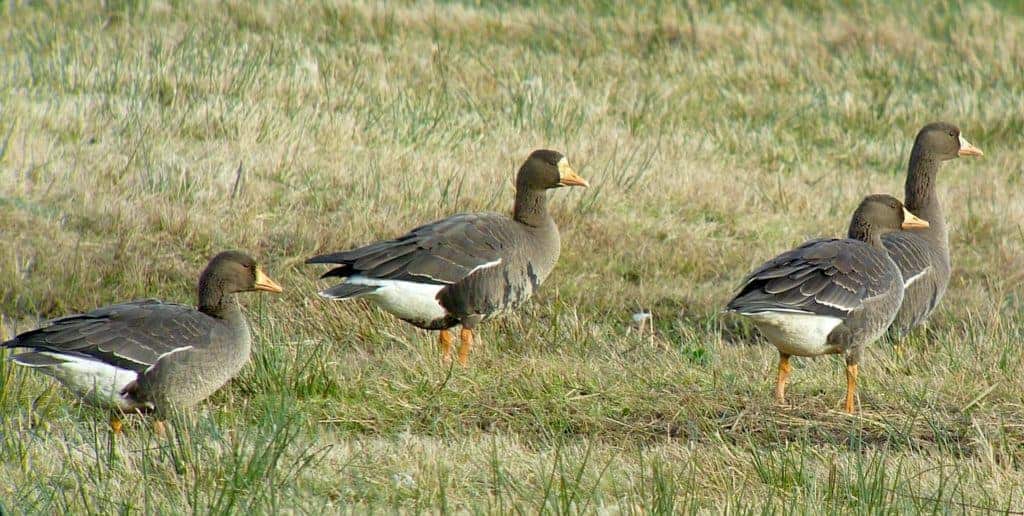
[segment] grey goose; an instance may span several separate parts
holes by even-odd
[[[900,269],[904,280],[905,293],[903,303],[892,326],[895,336],[902,336],[925,321],[938,305],[944,295],[950,279],[951,263],[946,222],[935,187],[937,175],[942,162],[962,156],[983,156],[983,152],[968,142],[954,124],[938,122],[925,125],[917,135],[911,153],[905,187],[905,205],[911,212],[930,222],[929,227],[891,233],[882,238],[885,246]]]
[[[56,378],[87,402],[124,411],[162,411],[189,407],[206,398],[238,373],[250,356],[250,331],[233,293],[255,291],[281,292],[282,288],[267,276],[251,257],[238,251],[225,251],[212,258],[198,280],[198,308],[151,299],[127,302],[46,321],[37,329],[22,333],[1,345],[5,348],[20,348],[26,350],[11,357],[13,362]],[[115,431],[119,431],[119,424],[114,420]]]
[[[458,360],[464,366],[473,343],[473,331],[480,322],[498,313],[514,309],[530,298],[553,269],[560,253],[560,239],[557,227],[547,208],[546,190],[565,186],[588,186],[587,182],[575,172],[561,153],[551,150],[535,150],[518,169],[515,182],[516,193],[512,216],[488,212],[459,214],[420,226],[402,236],[349,250],[316,256],[307,260],[308,264],[337,264],[321,278],[339,277],[345,281],[319,292],[323,297],[335,300],[365,298],[402,320],[427,330],[439,330],[439,344],[443,362],[450,361],[453,336],[449,329],[461,324]]]
[[[790,357],[844,353],[847,366],[847,390],[844,407],[847,412],[853,412],[859,362],[864,346],[878,338],[892,322],[903,298],[903,282],[898,268],[886,252],[881,237],[902,229],[927,227],[928,223],[911,214],[897,199],[887,195],[870,195],[862,201],[852,217],[846,239],[817,239],[809,241],[764,263],[745,278],[739,292],[728,304],[726,310],[748,317],[778,350],[780,356],[775,394],[777,402],[784,403],[786,383],[791,370]]]

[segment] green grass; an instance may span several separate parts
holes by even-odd
[[[1024,510],[1024,339],[1022,174],[1024,14],[1015,2],[923,2],[895,8],[869,1],[794,1],[768,8],[728,2],[584,2],[580,8],[539,0],[478,5],[474,2],[396,4],[200,2],[6,2],[0,25],[0,309],[7,336],[51,317],[141,296],[191,303],[198,273],[212,254],[231,247],[249,251],[287,289],[281,296],[244,296],[256,343],[252,363],[191,416],[173,421],[173,438],[160,440],[143,420],[129,420],[124,436],[111,438],[104,411],[78,404],[57,384],[0,359],[0,513],[520,512],[581,513],[770,512],[959,512]],[[811,236],[841,234],[862,195],[878,192],[900,193],[913,135],[926,121],[954,121],[987,156],[945,164],[938,183],[949,216],[955,271],[943,305],[895,354],[889,341],[871,346],[862,365],[859,415],[841,413],[842,363],[839,359],[797,360],[787,408],[772,405],[771,386],[777,354],[745,323],[718,313],[749,268]],[[552,194],[564,245],[559,264],[538,295],[523,311],[485,325],[469,369],[441,367],[433,335],[412,328],[363,303],[329,303],[316,297],[318,268],[301,264],[307,256],[395,235],[417,224],[458,211],[510,209],[513,172],[531,149],[559,148],[593,187]],[[654,314],[654,339],[631,330],[631,314],[643,308]]]

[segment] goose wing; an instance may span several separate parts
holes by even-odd
[[[164,356],[208,342],[211,337],[212,328],[208,316],[188,306],[149,299],[130,302],[100,308],[86,313],[57,318],[44,322],[40,328],[20,334],[2,345],[8,348],[27,348],[30,352],[14,356],[13,360],[28,360],[43,353],[49,356],[74,355],[95,359],[120,368],[142,373],[155,364]]]
[[[744,279],[739,292],[727,305],[728,310],[746,314],[762,312],[783,311],[832,316],[844,319],[852,312],[863,307],[864,300],[883,293],[888,286],[890,270],[886,266],[886,258],[883,253],[860,241],[847,239],[820,239],[807,242],[762,264]]]
[[[367,278],[405,281],[443,285],[455,284],[478,270],[498,265],[502,262],[501,253],[506,244],[496,235],[500,233],[500,227],[510,221],[507,217],[494,213],[471,213],[457,215],[420,226],[400,237],[371,244],[351,250],[321,255],[309,259],[306,263],[323,263],[339,265],[325,273],[322,277],[339,277],[362,276]]]

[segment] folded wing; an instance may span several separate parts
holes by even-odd
[[[40,365],[40,361],[53,360],[62,355],[98,360],[118,368],[142,373],[167,354],[187,348],[193,343],[209,338],[211,329],[205,315],[191,307],[154,300],[142,300],[104,307],[87,313],[68,316],[46,321],[41,328],[20,335],[4,343],[2,347],[25,348],[31,351],[11,357],[28,365]]]
[[[850,313],[863,307],[864,300],[884,292],[887,287],[884,259],[867,244],[855,240],[820,239],[810,241],[763,264],[745,278],[739,292],[728,304],[727,309],[745,314],[764,312],[795,312],[830,316],[845,319]]]
[[[478,270],[500,264],[502,243],[494,234],[495,228],[505,223],[505,217],[491,213],[473,213],[457,215],[415,228],[405,235],[395,239],[378,242],[351,250],[317,256],[310,259],[306,263],[326,263],[340,265],[325,273],[322,277],[344,277],[359,276],[376,279],[405,281],[443,285],[456,283]]]

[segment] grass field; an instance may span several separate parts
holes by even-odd
[[[210,255],[232,247],[253,253],[286,291],[281,296],[243,295],[256,342],[252,362],[192,418],[173,420],[174,438],[161,441],[143,419],[129,420],[124,436],[111,437],[106,412],[79,404],[58,384],[0,360],[0,513],[482,512],[618,513],[695,511],[904,512],[1024,511],[1024,295],[1024,203],[1020,194],[1024,175],[1024,10],[1015,2],[927,2],[896,8],[870,1],[795,1],[770,9],[723,2],[634,6],[632,2],[588,0],[576,9],[541,0],[522,4],[427,3],[63,2],[4,2],[0,31],[0,306],[7,337],[47,318],[141,296],[193,303],[196,277]],[[775,407],[770,396],[777,355],[746,323],[718,313],[749,268],[809,237],[843,234],[852,210],[865,193],[901,193],[911,143],[919,126],[938,119],[953,121],[987,156],[946,163],[938,182],[950,221],[955,270],[944,304],[895,354],[892,342],[877,342],[864,356],[858,415],[840,412],[844,372],[839,358],[796,361],[787,407]],[[485,325],[469,369],[441,367],[433,336],[363,303],[330,303],[316,297],[321,268],[301,264],[310,255],[370,242],[457,211],[511,209],[514,170],[530,151],[543,146],[563,151],[592,188],[559,191],[551,197],[564,244],[557,269],[525,310]],[[631,330],[631,314],[643,308],[654,313],[654,337]]]

